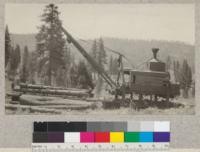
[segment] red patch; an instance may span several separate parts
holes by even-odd
[[[95,142],[110,142],[110,133],[108,132],[95,132]]]

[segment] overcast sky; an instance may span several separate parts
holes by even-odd
[[[58,6],[61,13],[60,17],[63,22],[63,26],[73,35],[77,37],[86,39],[97,38],[101,36],[122,38],[135,39],[143,39],[152,40],[150,39],[163,40],[182,41],[187,43],[194,44],[194,32],[195,27],[194,14],[194,4],[59,4]],[[11,33],[21,33],[25,34],[38,32],[37,26],[41,25],[40,17],[46,4],[7,4],[6,7],[5,23],[8,24]]]

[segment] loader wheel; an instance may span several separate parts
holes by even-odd
[[[143,99],[143,94],[139,94],[139,101],[142,101]]]
[[[121,104],[119,101],[113,101],[111,102],[103,102],[103,108],[106,109],[119,109]]]

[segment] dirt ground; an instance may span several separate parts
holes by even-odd
[[[74,111],[70,111],[70,114],[84,114],[99,115],[103,114],[121,115],[191,115],[195,114],[195,104],[194,99],[179,99],[172,102],[179,103],[180,103],[184,106],[181,106],[177,108],[172,108],[160,109],[156,107],[151,107],[143,109],[137,110],[134,109],[130,107],[122,107],[119,109],[104,109],[101,107],[94,110],[90,109],[80,112]],[[69,112],[63,112],[63,114],[69,114]]]
[[[68,115],[66,114],[75,115],[81,115],[85,114],[90,115],[103,115],[101,114],[108,115],[106,114],[111,115],[109,114],[116,115],[191,115],[195,114],[195,99],[191,97],[187,99],[180,97],[174,99],[170,101],[170,105],[166,106],[163,106],[163,103],[159,102],[150,104],[152,106],[149,106],[149,101],[148,100],[144,102],[141,108],[140,106],[137,110],[131,106],[124,107],[122,106],[118,109],[107,109],[103,108],[103,103],[97,100],[96,100],[92,102],[86,103],[88,101],[84,100],[80,100],[76,101],[75,105],[72,100],[65,99],[58,97],[60,98],[53,97],[37,96],[37,98],[32,95],[30,99],[31,101],[32,102],[38,98],[38,101],[35,103],[42,102],[47,102],[47,100],[51,101],[51,105],[50,105],[46,104],[45,109],[46,110],[42,111],[42,107],[45,105],[32,105],[24,103],[18,101],[14,102],[10,100],[12,99],[8,97],[6,97],[5,104],[12,105],[23,106],[27,106],[24,108],[5,108],[5,113],[8,114],[15,115],[42,114],[57,114]],[[6,92],[11,92],[11,87],[10,89],[11,84],[7,81],[6,90]],[[82,102],[85,108],[78,108],[77,109],[78,105],[82,105]],[[26,98],[30,98],[28,94]],[[60,100],[59,101],[59,105],[56,101]],[[39,107],[39,110],[36,109],[36,107]],[[52,106],[52,102],[54,103],[53,99],[55,102]],[[73,107],[73,111],[71,108],[69,107]],[[65,103],[63,105],[63,102],[67,102]],[[68,102],[69,104],[66,103]]]
[[[116,115],[191,115],[195,114],[195,105],[194,98],[188,99],[178,98],[180,99],[173,100],[172,103],[174,103],[179,106],[166,108],[155,107],[151,107],[135,109],[129,106],[130,107],[121,107],[118,109],[104,109],[101,102],[98,102],[92,103],[94,106],[89,107],[85,109],[73,110],[69,109],[64,106],[61,108],[55,108],[55,112],[59,111],[58,112],[58,114],[68,115],[66,114],[75,115],[83,115],[81,114],[98,115],[106,114],[111,115],[109,114]],[[22,108],[12,109],[7,109],[6,107],[6,114],[18,114],[22,115],[31,114],[56,114],[53,112],[36,112],[32,110],[29,109],[31,108],[20,109]]]

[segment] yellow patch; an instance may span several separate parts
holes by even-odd
[[[124,132],[110,132],[110,142],[117,143],[123,143],[124,141]]]

